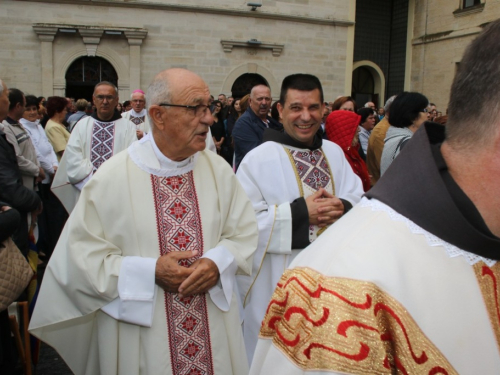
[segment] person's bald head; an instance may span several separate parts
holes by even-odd
[[[153,127],[153,136],[158,147],[171,160],[182,160],[205,148],[205,142],[209,127],[214,122],[208,107],[210,95],[208,87],[201,77],[194,73],[184,69],[175,68],[163,71],[156,75],[146,94],[146,100],[148,104],[148,111]]]
[[[188,70],[180,68],[171,68],[163,71],[157,74],[148,88],[146,94],[146,101],[148,104],[148,109],[153,105],[158,105],[162,103],[180,104],[172,101],[174,97],[182,97],[183,92],[185,93],[191,86],[198,84],[205,87],[208,91],[208,87],[201,77],[194,73]]]
[[[267,118],[268,113],[271,106],[272,101],[270,88],[264,85],[260,84],[255,86],[251,90],[249,100],[249,105],[254,113],[260,118],[264,120]]]

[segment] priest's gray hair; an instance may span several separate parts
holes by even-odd
[[[170,90],[169,83],[165,78],[161,76],[157,76],[149,86],[146,92],[146,102],[148,106],[148,111],[151,105],[157,105],[161,103],[166,103],[170,102],[171,98],[171,94]]]
[[[94,94],[97,87],[102,86],[104,85],[113,87],[113,88],[115,91],[116,95],[118,95],[118,90],[117,86],[112,83],[108,81],[102,81],[95,85],[94,90]]]
[[[4,88],[3,82],[0,78],[0,95],[2,95]]]

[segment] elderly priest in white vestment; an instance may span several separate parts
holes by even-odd
[[[261,329],[250,375],[416,374],[437,375],[496,375],[500,374],[500,318],[499,314],[500,250],[500,52],[500,20],[489,24],[467,50],[461,61],[450,93],[448,121],[446,127],[428,122],[418,130],[378,182],[354,208],[298,256],[281,278],[269,305]]]
[[[150,126],[151,128],[149,117],[147,113],[146,107],[146,101],[145,94],[142,90],[138,89],[133,91],[130,101],[132,105],[132,109],[130,111],[124,112],[120,115],[124,118],[133,122],[136,126],[136,134],[138,139],[140,139],[146,134],[150,132]]]
[[[283,272],[297,254],[317,238],[327,228],[359,201],[363,192],[361,181],[354,173],[340,148],[332,142],[322,139],[319,131],[324,109],[323,93],[321,84],[317,77],[306,74],[293,74],[283,80],[278,108],[285,132],[269,129],[264,132],[263,143],[245,156],[238,169],[237,176],[252,202],[257,217],[259,229],[259,246],[254,258],[252,276],[239,276],[238,281],[245,307],[244,332],[247,355],[251,361],[262,319],[273,291]]]
[[[219,374],[248,374],[248,367],[241,329],[235,278],[236,273],[250,274],[253,253],[257,244],[257,225],[252,206],[228,164],[215,153],[204,150],[209,127],[213,120],[208,106],[210,95],[208,87],[198,75],[183,69],[170,69],[157,75],[147,91],[152,131],[123,152],[104,163],[84,188],[46,270],[39,298],[30,326],[31,333],[55,348],[76,374]]]
[[[79,197],[83,186],[88,182],[95,172],[103,163],[114,155],[125,149],[133,142],[137,140],[135,124],[127,119],[122,118],[115,109],[119,99],[116,86],[110,82],[102,81],[95,86],[93,97],[96,108],[96,112],[90,116],[84,118],[77,122],[74,127],[55,176],[51,188],[53,192],[63,204],[67,211],[71,213]]]

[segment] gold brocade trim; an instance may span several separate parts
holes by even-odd
[[[327,277],[311,269],[301,268],[286,271],[280,280],[271,300],[260,331],[260,338],[273,339],[273,344],[283,352],[292,362],[303,370],[326,371],[357,374],[458,374],[445,357],[424,334],[410,315],[401,304],[380,289],[373,283],[343,278]]]
[[[499,349],[500,351],[500,293],[499,289],[500,275],[500,263],[498,262],[491,267],[487,266],[482,260],[474,265],[474,270],[485,304],[490,320],[497,343]]]
[[[300,197],[304,197],[304,192],[302,182],[297,169],[295,161],[291,153],[290,149],[287,148],[283,146],[283,147],[289,158],[293,169],[294,171],[299,190],[300,196]]]
[[[256,275],[251,284],[246,294],[245,295],[243,303],[243,307],[246,307],[246,302],[247,298],[255,283],[259,275],[263,265],[263,263],[269,247],[273,233],[274,227],[276,220],[276,212],[279,206],[275,205],[274,208],[275,209],[274,214],[273,224],[272,225],[270,234],[267,245],[261,260],[258,271],[257,271]]]

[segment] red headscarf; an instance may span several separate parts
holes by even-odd
[[[347,159],[353,170],[360,178],[365,192],[369,190],[371,186],[370,179],[366,164],[359,154],[356,148],[352,146],[352,143],[357,131],[358,126],[360,122],[361,116],[351,111],[337,110],[331,113],[327,118],[325,128],[327,139],[335,143],[341,147]]]

